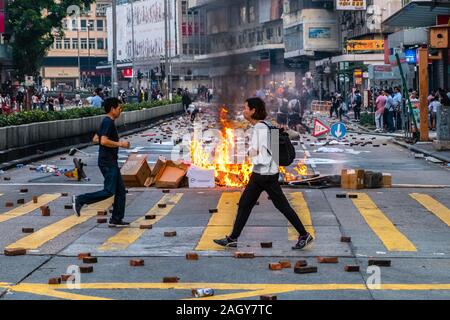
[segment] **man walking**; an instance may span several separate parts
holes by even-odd
[[[383,91],[378,97],[377,96],[376,103],[375,119],[376,125],[376,132],[382,132],[384,128],[384,124],[383,117],[385,110],[386,98]]]
[[[360,121],[360,116],[362,104],[362,97],[359,90],[357,90],[355,91],[354,104],[354,113],[355,119],[356,121]]]
[[[239,203],[237,215],[231,235],[213,241],[217,244],[226,247],[237,247],[237,241],[251,213],[251,212],[262,192],[266,191],[277,209],[282,213],[295,228],[299,234],[298,243],[291,249],[298,250],[303,249],[315,239],[308,233],[294,210],[290,205],[281,188],[279,181],[279,167],[272,155],[270,148],[271,143],[269,142],[271,138],[269,125],[263,122],[267,117],[267,113],[264,101],[259,98],[251,98],[246,101],[243,113],[245,119],[251,123],[253,127],[253,132],[249,154],[254,166],[250,180],[241,197]]]
[[[118,164],[118,149],[121,148],[129,149],[131,144],[127,141],[119,141],[118,132],[114,121],[119,118],[122,111],[122,106],[120,102],[117,98],[109,98],[105,100],[104,109],[107,114],[101,124],[100,128],[94,138],[94,143],[99,143],[100,147],[99,151],[98,164],[104,178],[104,189],[100,191],[77,196],[73,195],[73,208],[77,216],[80,216],[81,210],[83,206],[98,202],[114,196],[113,214],[109,221],[109,227],[127,227],[129,223],[123,221],[125,211],[126,197],[126,192]]]

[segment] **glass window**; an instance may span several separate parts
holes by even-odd
[[[90,31],[93,31],[94,30],[94,26],[95,26],[94,20],[89,20],[88,26]]]
[[[64,49],[70,49],[70,39],[66,39],[68,38],[64,39]]]
[[[77,30],[78,28],[77,24],[77,20],[75,19],[70,20],[73,22],[71,22],[72,26],[72,30]]]
[[[72,38],[72,49],[78,49],[78,39],[76,38]]]
[[[83,19],[80,21],[81,27],[81,31],[86,31],[87,29],[87,21]]]
[[[106,49],[104,47],[104,39],[97,39],[97,49],[102,50]]]
[[[104,31],[104,21],[102,20],[97,20],[97,31]]]
[[[249,22],[251,23],[255,21],[256,19],[255,9],[255,5],[254,1],[250,1],[249,4]]]
[[[62,49],[62,43],[61,39],[56,39],[56,49]]]
[[[95,49],[95,42],[96,42],[94,38],[89,38],[89,49]]]
[[[87,40],[86,38],[82,38],[81,41],[81,49],[87,49]]]
[[[108,49],[108,46],[107,39],[104,39],[105,49]]]
[[[247,8],[244,4],[242,7],[241,5],[240,12],[240,24],[243,24],[247,23]]]

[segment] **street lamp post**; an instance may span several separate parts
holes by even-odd
[[[117,97],[117,50],[116,52],[117,44],[117,33],[116,18],[117,0],[112,0],[112,30],[113,36],[112,34],[113,39],[112,50],[112,58],[111,79],[111,93],[113,97]]]

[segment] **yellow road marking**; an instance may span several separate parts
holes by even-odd
[[[38,203],[33,203],[33,201],[27,203],[23,205],[4,213],[0,215],[0,223],[19,217],[28,214],[33,211],[37,209],[41,206],[45,205],[57,199],[62,195],[60,194],[45,194],[38,197]]]
[[[114,200],[114,196],[105,200],[88,206],[87,208],[82,210],[80,217],[73,215],[48,226],[30,235],[23,238],[7,247],[9,249],[15,248],[36,249],[40,247],[44,244],[60,235],[75,226],[85,222],[97,215],[97,211],[107,210],[112,204]]]
[[[240,197],[240,192],[223,192],[217,206],[218,212],[213,214],[209,221],[195,250],[199,251],[216,250],[223,250],[226,249],[214,243],[213,240],[218,239],[230,234],[237,214],[238,204]]]
[[[315,238],[315,230],[313,226],[312,221],[311,214],[309,208],[302,192],[295,192],[286,194],[287,198],[308,232]],[[295,228],[289,223],[288,232],[288,237],[289,241],[296,241],[299,235]]]
[[[150,225],[154,224],[169,214],[176,205],[180,200],[183,195],[182,193],[179,193],[171,195],[164,195],[162,199],[157,203],[166,204],[166,208],[158,208],[158,204],[151,208],[145,215],[149,215],[153,214],[156,215],[156,219],[152,220],[146,220],[145,217],[142,217],[133,222],[130,227],[122,230],[115,235],[111,237],[102,244],[97,250],[104,251],[111,251],[124,250],[126,249],[143,235],[146,229],[139,229],[140,225]]]
[[[416,247],[410,242],[406,236],[402,234],[375,204],[367,194],[357,192],[358,198],[352,199],[354,204],[357,208],[369,226],[380,239],[389,251],[417,251]]]
[[[433,213],[435,215],[441,220],[448,226],[450,227],[450,209],[446,207],[436,200],[434,199],[430,196],[425,194],[414,193],[409,195],[417,201],[429,211]]]
[[[79,290],[133,290],[144,289],[153,290],[157,289],[166,290],[190,290],[196,288],[203,288],[208,287],[217,290],[247,290],[244,292],[233,293],[201,298],[199,300],[226,300],[248,298],[261,295],[276,294],[298,291],[365,291],[369,290],[365,284],[244,284],[222,283],[81,283],[79,289],[70,289],[64,284],[57,285],[39,284],[30,284],[24,283],[17,285],[0,284],[0,287],[8,289],[14,292],[23,292],[40,295],[65,299],[81,300],[90,299],[106,299],[98,297],[75,294],[67,291],[63,292],[58,290],[69,290],[73,292]],[[450,291],[450,284],[435,284],[381,284],[379,288],[369,289],[377,291]]]

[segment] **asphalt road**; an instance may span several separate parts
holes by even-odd
[[[450,185],[450,173],[447,167],[414,157],[409,151],[391,143],[389,139],[354,133],[348,141],[371,141],[381,147],[332,145],[325,147],[354,150],[345,152],[317,152],[321,146],[315,138],[304,134],[296,147],[299,160],[306,156],[310,172],[318,172],[322,175],[337,174],[344,168],[360,168],[391,173],[395,184],[411,184],[410,188],[398,188],[354,191],[337,188],[325,189],[284,189],[291,203],[317,240],[311,247],[301,252],[291,250],[297,235],[263,193],[240,239],[238,249],[222,249],[213,244],[211,239],[227,234],[231,230],[241,189],[178,189],[166,194],[155,188],[130,188],[127,197],[126,219],[134,224],[129,228],[122,230],[108,228],[106,224],[97,223],[97,211],[110,209],[111,200],[84,209],[80,219],[64,206],[71,203],[71,195],[94,191],[101,187],[102,179],[96,164],[97,146],[90,147],[77,154],[87,164],[86,171],[90,181],[77,182],[62,176],[33,171],[27,166],[10,170],[0,177],[0,248],[26,247],[28,255],[13,257],[0,255],[0,299],[192,299],[191,288],[214,288],[214,299],[258,299],[262,295],[275,295],[280,299],[308,300],[313,299],[450,299],[450,194],[448,188],[429,188],[434,185]],[[158,155],[179,155],[169,134],[161,144],[153,141],[163,136],[159,127],[128,137],[135,153],[148,154],[150,164],[154,163]],[[70,266],[87,265],[76,257],[84,251],[98,258],[91,273],[81,273],[79,287],[73,289],[66,284],[48,285],[48,279],[70,273]],[[31,165],[49,164],[68,169],[72,168],[72,156],[60,155]],[[293,266],[299,260],[307,260],[309,266],[318,266],[318,273],[294,274]],[[161,126],[174,129],[185,128],[181,135],[190,131],[188,121],[178,119]],[[268,264],[288,259],[293,267],[275,271],[269,270]],[[369,268],[369,259],[391,260],[391,267]],[[338,263],[329,264],[318,263],[317,257],[338,257]],[[235,251],[255,253],[254,259],[234,258]],[[48,218],[41,216],[39,206],[49,204],[51,214]],[[129,259],[144,259],[145,265],[141,267],[130,267]],[[345,265],[358,265],[360,272],[344,272]],[[196,261],[187,260],[185,254],[193,251],[200,256]],[[163,283],[163,277],[179,277],[179,283]],[[336,198],[341,193],[358,195],[358,199]],[[215,125],[214,117],[204,116],[204,125]],[[153,224],[152,230],[140,230],[140,224]],[[156,214],[156,220],[143,220],[145,214]],[[34,234],[23,234],[21,228],[34,228]],[[165,231],[177,231],[176,237],[164,237]],[[121,150],[119,159],[124,162],[129,153]],[[261,248],[260,242],[272,242],[272,248]],[[351,243],[340,242],[341,236],[351,236]],[[32,196],[39,196],[39,202],[33,205]],[[167,208],[158,208],[157,203],[165,203]],[[25,205],[16,204],[18,199],[24,199]],[[14,207],[6,207],[6,202],[14,202]],[[19,193],[22,188],[29,188],[27,193]],[[217,207],[217,214],[208,212]]]

